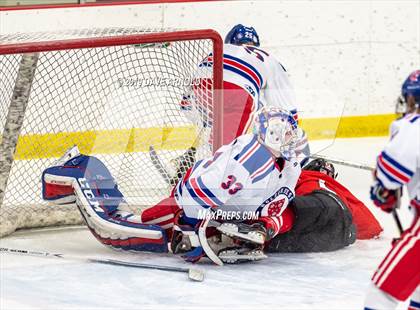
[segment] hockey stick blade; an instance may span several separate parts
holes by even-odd
[[[8,253],[22,255],[42,257],[53,257],[62,259],[75,260],[87,262],[118,266],[135,268],[150,269],[173,272],[178,272],[187,273],[190,280],[200,282],[204,281],[204,271],[200,269],[194,268],[177,267],[161,265],[139,263],[133,262],[109,259],[86,258],[82,257],[65,255],[60,253],[52,253],[41,251],[34,251],[22,249],[14,249],[10,248],[0,247],[0,253]]]
[[[150,145],[149,149],[149,153],[152,163],[159,173],[163,178],[167,184],[171,184],[171,178],[169,174],[165,168],[164,167],[158,156],[154,147]]]
[[[187,170],[188,170],[189,166],[185,167],[185,171],[182,171],[182,166],[186,165],[181,161],[176,169],[176,174],[172,177],[161,161],[153,145],[149,145],[149,155],[151,159],[153,165],[158,171],[167,184],[171,186],[175,186],[180,178],[184,175]],[[201,135],[204,131],[205,127],[200,129],[200,130],[191,146],[187,150],[187,152],[182,156],[189,156],[189,161],[191,162],[190,166],[194,165],[195,159],[195,153],[196,155],[198,145],[201,139]],[[186,160],[184,157],[184,161]]]
[[[203,282],[204,280],[204,276],[205,274],[203,270],[202,269],[194,268],[189,268],[188,275],[189,279],[190,279],[197,282]]]

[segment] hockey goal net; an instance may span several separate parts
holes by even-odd
[[[41,174],[44,169],[52,164],[72,146],[77,145],[81,153],[95,156],[101,159],[110,170],[134,211],[154,204],[169,193],[170,187],[162,172],[157,169],[151,158],[151,146],[170,175],[174,174],[179,164],[178,158],[193,146],[196,151],[196,159],[208,156],[221,142],[221,99],[220,92],[222,80],[222,42],[220,36],[212,30],[179,31],[167,30],[121,29],[115,28],[0,36],[0,219],[1,225],[0,236],[4,236],[20,228],[39,227],[81,223],[81,218],[75,207],[51,206],[41,200]],[[192,88],[204,88],[199,108],[195,108]],[[201,66],[198,77],[197,69],[205,58],[208,62],[209,54],[214,66]]]

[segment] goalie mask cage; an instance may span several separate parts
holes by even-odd
[[[77,145],[81,153],[95,156],[102,160],[111,172],[134,212],[155,204],[170,193],[170,188],[162,175],[152,163],[148,148],[153,146],[162,163],[170,173],[174,174],[178,164],[177,159],[193,145],[197,150],[196,159],[211,155],[214,149],[221,145],[222,111],[221,93],[222,85],[222,40],[214,30],[177,31],[111,28],[113,29],[95,29],[49,33],[21,34],[0,36],[0,186],[0,237],[22,228],[53,226],[82,223],[76,206],[49,206],[42,200],[41,187],[41,175],[44,169],[50,166],[72,146]],[[201,89],[201,98],[197,99],[197,89]]]

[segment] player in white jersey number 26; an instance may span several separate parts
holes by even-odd
[[[226,36],[223,50],[223,144],[227,144],[239,136],[250,132],[252,128],[253,117],[257,111],[263,107],[275,107],[289,111],[298,122],[295,93],[285,68],[273,55],[261,48],[258,34],[254,28],[238,24],[232,28]],[[208,88],[211,84],[208,67],[213,67],[213,57],[211,54],[200,63],[196,74],[199,81],[193,85],[180,104],[181,109],[188,111],[194,107],[202,112],[209,104],[208,100],[212,97],[208,92]],[[305,132],[298,127],[298,141],[296,147],[296,153],[304,165],[309,155],[309,147]]]

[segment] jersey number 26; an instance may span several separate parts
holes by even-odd
[[[244,50],[245,49],[247,53],[254,55],[261,61],[264,62],[264,55],[268,57],[269,55],[269,54],[262,50],[257,48],[258,47],[250,46],[244,46]]]

